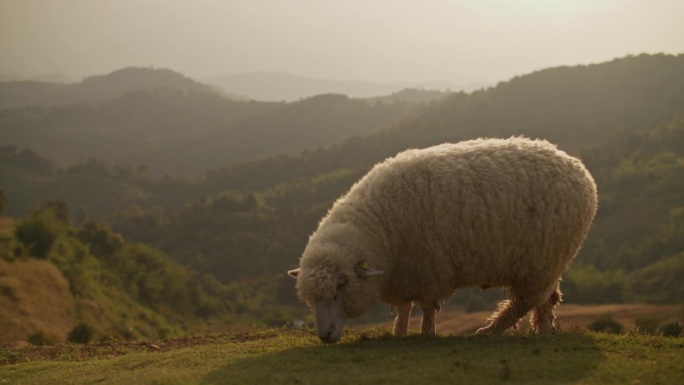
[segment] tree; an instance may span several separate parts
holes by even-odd
[[[0,189],[0,216],[3,216],[9,204],[9,200],[4,191],[5,190]]]
[[[54,207],[47,206],[47,207],[35,209],[27,218],[19,223],[15,229],[15,237],[29,249],[30,254],[37,258],[44,259],[48,258],[50,253],[60,236],[66,232],[66,224],[57,217]]]

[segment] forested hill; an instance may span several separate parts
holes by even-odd
[[[637,301],[681,303],[684,296],[680,279],[684,274],[684,147],[684,55],[638,55],[595,65],[553,68],[514,78],[490,89],[468,94],[453,94],[403,116],[401,121],[386,128],[357,135],[325,148],[311,147],[297,155],[281,155],[208,172],[203,178],[185,178],[181,176],[152,177],[142,168],[109,164],[93,159],[63,169],[32,150],[5,147],[0,153],[1,185],[9,200],[8,212],[21,219],[39,202],[65,200],[71,209],[72,223],[79,226],[93,219],[106,221],[126,238],[162,249],[175,262],[224,282],[274,282],[262,296],[277,304],[297,305],[291,280],[284,272],[296,264],[309,236],[332,203],[377,162],[404,149],[478,137],[522,135],[545,138],[583,159],[598,183],[600,206],[595,224],[577,260],[563,280],[568,302],[606,302]],[[247,132],[256,130],[247,122],[260,121],[259,127],[272,127],[274,131],[254,131],[277,137],[276,129],[304,121],[316,128],[316,122],[374,120],[362,114],[372,108],[340,96],[327,95],[290,104],[277,104],[240,122]],[[243,150],[248,151],[250,142],[242,140]],[[330,111],[347,104],[338,115]],[[196,154],[202,154],[204,147],[197,147]]]
[[[283,154],[297,154],[306,149],[326,146],[355,135],[386,128],[413,114],[419,106],[408,102],[382,103],[370,103],[364,100],[349,98],[343,95],[326,94],[290,103],[278,103],[250,102],[245,105],[260,111],[225,124],[203,135],[197,135],[190,140],[177,140],[169,145],[141,148],[112,156],[109,160],[117,164],[143,164],[158,175],[162,173],[189,175],[201,175],[207,170]]]
[[[60,166],[67,166],[81,160],[96,158],[113,165],[143,166],[155,176],[166,174],[200,175],[207,170],[262,158],[270,155],[298,153],[305,149],[325,146],[354,135],[391,126],[418,109],[420,105],[397,100],[391,103],[374,102],[352,99],[342,95],[322,95],[290,103],[250,102],[230,100],[213,93],[170,88],[134,90],[116,98],[98,103],[76,104],[48,108],[36,106],[0,110],[0,144],[32,149],[56,162]]]
[[[456,93],[428,107],[420,115],[380,132],[351,138],[324,151],[309,153],[304,157],[291,157],[267,160],[211,173],[208,183],[228,189],[259,189],[277,183],[349,167],[367,167],[405,148],[420,147],[484,136],[501,136],[522,135],[545,138],[560,145],[563,149],[577,154],[583,149],[598,146],[618,132],[650,128],[671,120],[684,114],[684,55],[644,55],[591,65],[553,68],[518,77],[489,89],[468,94]]]
[[[0,82],[0,109],[28,106],[60,106],[85,103],[89,104],[98,103],[119,97],[129,92],[142,90],[167,89],[205,93],[220,94],[226,97],[237,98],[228,94],[216,87],[200,83],[172,70],[135,67],[121,69],[105,75],[98,75],[89,77],[80,82],[67,84],[31,81],[18,81]]]

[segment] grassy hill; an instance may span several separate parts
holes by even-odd
[[[364,384],[464,383],[493,384],[505,383],[526,384],[671,384],[684,382],[683,339],[637,335],[611,335],[580,332],[538,336],[512,335],[497,337],[464,337],[460,336],[392,338],[380,330],[355,332],[345,337],[340,344],[325,346],[307,331],[280,329],[150,343],[106,343],[80,347],[72,345],[0,351],[0,380],[15,384],[53,383],[222,384],[262,384],[266,383],[329,384],[347,383]]]
[[[230,330],[241,321],[257,325],[282,325],[299,315],[273,302],[272,296],[265,295],[269,286],[268,280],[223,284],[207,273],[199,273],[191,268],[178,265],[165,254],[149,246],[128,241],[102,224],[89,222],[77,228],[68,223],[66,207],[62,202],[52,202],[35,210],[26,218],[15,223],[9,219],[2,219],[0,230],[0,345],[26,340],[37,345],[68,341],[84,342],[112,338],[124,340],[153,339],[178,337],[207,330]]]
[[[49,262],[33,260],[10,263],[6,261],[0,260],[0,315],[0,327],[3,331],[0,335],[0,345],[11,342],[23,340],[40,330],[51,336],[60,336],[62,340],[66,340],[67,333],[77,325],[73,316],[76,310],[74,301],[69,290],[69,283],[55,266]]]

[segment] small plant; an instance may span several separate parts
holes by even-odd
[[[654,335],[661,321],[657,317],[651,316],[643,316],[635,319],[636,327],[636,333],[641,334]]]
[[[30,344],[37,346],[53,345],[57,343],[57,338],[54,336],[46,333],[41,330],[29,336],[27,340]]]
[[[657,328],[655,332],[659,335],[670,337],[679,337],[682,333],[682,327],[681,323],[677,318],[662,322]]]
[[[81,344],[85,344],[91,341],[95,333],[93,328],[89,325],[82,322],[75,326],[69,333],[67,337],[67,341]]]
[[[619,334],[622,333],[623,328],[621,324],[613,319],[611,316],[606,316],[597,319],[588,326],[589,330],[596,332],[615,334]]]
[[[14,351],[7,349],[0,349],[0,365],[5,364],[13,364],[19,362],[20,360],[19,354],[18,354]]]

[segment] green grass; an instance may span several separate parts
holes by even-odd
[[[323,345],[311,332],[283,329],[149,343],[70,345],[12,350],[0,350],[0,384],[315,384],[405,384],[428,383],[499,384],[684,384],[684,338],[584,333],[566,333],[540,336],[510,335],[495,337],[424,337],[416,335],[405,338],[395,338],[379,330],[353,332],[336,345]]]

